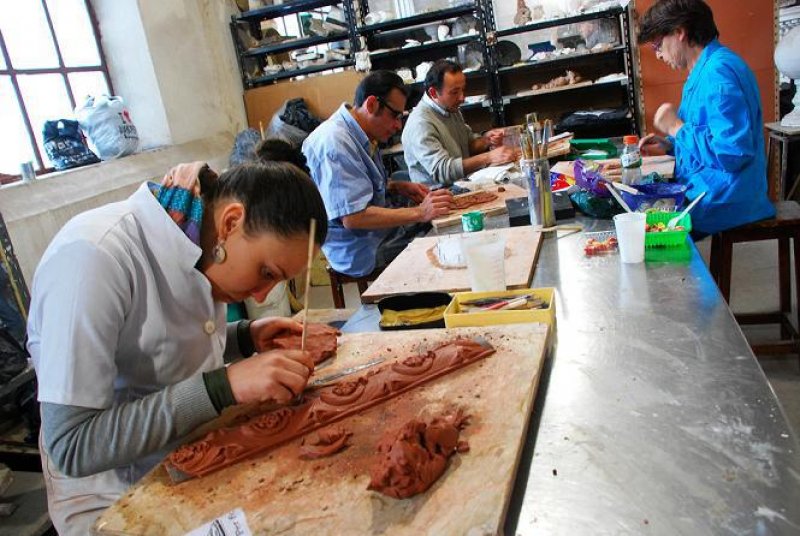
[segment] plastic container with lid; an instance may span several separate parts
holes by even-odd
[[[622,176],[622,182],[627,185],[638,184],[641,182],[642,172],[641,174],[642,158],[638,146],[639,138],[635,135],[629,135],[623,137],[624,148],[621,156]]]

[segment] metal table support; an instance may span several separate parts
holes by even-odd
[[[697,251],[688,263],[623,265],[617,256],[585,258],[581,233],[544,241],[532,286],[555,286],[558,291],[555,353],[547,363],[521,460],[505,528],[505,534],[787,534],[800,533],[800,458],[797,440],[766,378]],[[345,332],[377,330],[377,310],[372,306],[362,308],[344,327]],[[589,231],[608,229],[610,221],[581,220]]]

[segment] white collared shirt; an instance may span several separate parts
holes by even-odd
[[[194,267],[201,254],[200,248],[188,239],[144,184],[130,198],[79,215],[66,224],[48,247],[35,273],[28,326],[28,346],[39,379],[39,401],[98,409],[108,408],[114,403],[138,399],[196,374],[223,366],[226,321],[224,304],[214,304],[209,281]]]

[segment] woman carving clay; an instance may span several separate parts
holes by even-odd
[[[293,165],[280,163],[246,165],[224,172],[219,178],[201,163],[176,166],[160,185],[147,182],[125,201],[104,206],[75,217],[58,233],[42,258],[34,278],[28,330],[30,350],[38,377],[42,419],[41,450],[51,518],[60,535],[86,535],[96,517],[191,431],[215,417],[228,405],[270,400],[284,404],[303,391],[314,366],[310,354],[296,350],[273,349],[272,339],[281,332],[301,332],[300,324],[283,319],[264,319],[225,326],[225,303],[253,297],[260,302],[278,281],[296,276],[305,268],[308,251],[308,230],[311,217],[319,222],[314,240],[318,248],[325,238],[327,219],[321,197],[309,177]],[[225,368],[223,361],[252,355]]]

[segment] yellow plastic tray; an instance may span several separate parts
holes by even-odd
[[[545,323],[555,329],[556,320],[555,309],[555,288],[539,288],[537,289],[520,289],[504,291],[478,292],[467,292],[455,293],[452,300],[445,311],[444,316],[446,327],[479,327],[493,325],[528,323]],[[460,302],[492,297],[512,297],[531,294],[545,301],[549,305],[544,309],[518,310],[507,310],[465,313],[461,311]]]

